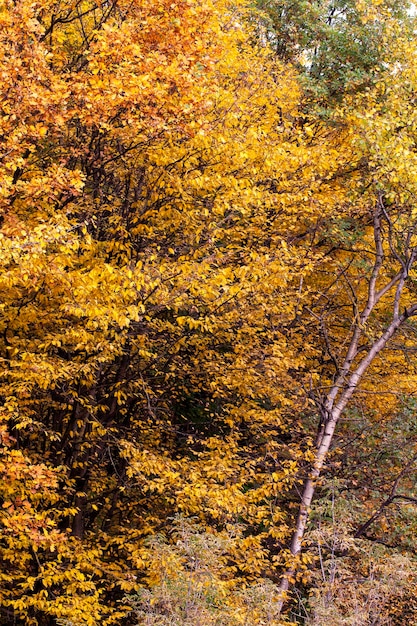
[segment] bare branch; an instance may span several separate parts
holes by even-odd
[[[393,483],[389,496],[382,503],[378,509],[367,521],[358,528],[354,535],[355,539],[361,537],[376,520],[380,517],[383,512],[395,499],[402,498],[406,498],[411,500],[417,502],[417,498],[409,498],[405,496],[396,495],[396,491],[401,480],[415,463],[417,459],[417,454],[412,457],[412,458],[401,471]]]

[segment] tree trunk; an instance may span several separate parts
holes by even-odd
[[[289,548],[293,562],[284,573],[280,585],[281,597],[279,607],[280,612],[297,569],[297,558],[301,552],[311,504],[314,496],[318,480],[321,474],[340,417],[361,381],[364,374],[375,358],[386,346],[389,341],[406,320],[417,313],[417,304],[412,305],[400,314],[400,300],[407,277],[416,255],[414,249],[409,250],[405,260],[400,260],[402,267],[399,273],[380,290],[376,290],[377,281],[384,259],[381,223],[386,214],[380,196],[374,218],[375,260],[369,283],[367,300],[359,320],[355,322],[352,337],[342,366],[339,370],[335,381],[321,406],[322,422],[317,436],[315,457],[312,463],[310,473],[303,486],[298,515],[294,531]],[[359,341],[368,318],[382,297],[390,291],[395,286],[392,320],[386,329],[367,351],[362,359],[352,371],[353,364],[358,354]]]

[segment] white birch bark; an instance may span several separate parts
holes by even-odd
[[[394,255],[402,269],[381,289],[377,290],[377,282],[384,259],[382,239],[382,219],[387,216],[380,196],[374,218],[375,260],[369,283],[367,301],[361,314],[355,324],[343,364],[339,370],[335,381],[325,399],[322,409],[323,422],[317,436],[315,457],[308,477],[303,486],[298,515],[290,546],[290,552],[294,559],[294,565],[290,566],[282,577],[280,586],[281,596],[279,607],[281,611],[296,570],[296,557],[301,553],[303,541],[309,517],[309,512],[318,480],[321,474],[339,419],[361,381],[364,374],[376,357],[386,346],[395,333],[408,318],[417,314],[417,304],[407,307],[400,315],[400,300],[409,271],[416,257],[416,250],[409,249],[404,259]],[[358,364],[352,367],[358,354],[359,341],[368,318],[380,300],[395,286],[395,290],[391,321],[385,330],[366,352]]]

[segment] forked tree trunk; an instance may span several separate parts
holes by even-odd
[[[381,225],[382,219],[388,219],[380,196],[374,219],[375,261],[369,283],[367,300],[364,309],[355,324],[351,340],[343,364],[337,373],[337,377],[322,406],[322,423],[317,436],[315,457],[312,463],[310,473],[303,486],[298,515],[290,546],[290,552],[293,558],[293,565],[290,565],[283,575],[280,586],[281,596],[279,607],[280,612],[297,569],[297,558],[301,552],[311,504],[315,493],[316,486],[332,442],[336,427],[340,417],[361,381],[364,374],[375,358],[386,346],[395,333],[408,318],[417,314],[417,303],[405,309],[400,315],[400,300],[409,271],[416,257],[416,252],[413,248],[408,250],[405,257],[401,259],[395,255],[401,266],[399,273],[383,287],[377,291],[377,281],[384,258]],[[354,362],[358,354],[359,341],[368,318],[382,297],[395,287],[393,313],[391,321],[379,338],[373,343],[359,363],[353,367]]]

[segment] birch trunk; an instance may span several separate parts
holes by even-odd
[[[311,471],[303,486],[298,515],[290,546],[290,550],[294,563],[285,571],[280,584],[281,597],[278,610],[281,611],[296,571],[296,560],[301,552],[311,504],[315,493],[316,487],[329,451],[339,419],[362,379],[364,374],[376,357],[406,320],[417,313],[417,304],[414,304],[400,314],[400,300],[409,271],[416,257],[415,249],[410,249],[404,260],[396,256],[402,267],[397,275],[377,292],[377,282],[384,259],[382,240],[382,219],[387,216],[380,196],[374,218],[375,260],[369,281],[367,301],[361,314],[356,322],[344,361],[331,388],[326,397],[322,410],[322,423],[317,436],[315,457],[311,467]],[[358,354],[359,341],[368,318],[382,297],[395,287],[392,322],[367,351],[356,367],[352,368]]]

